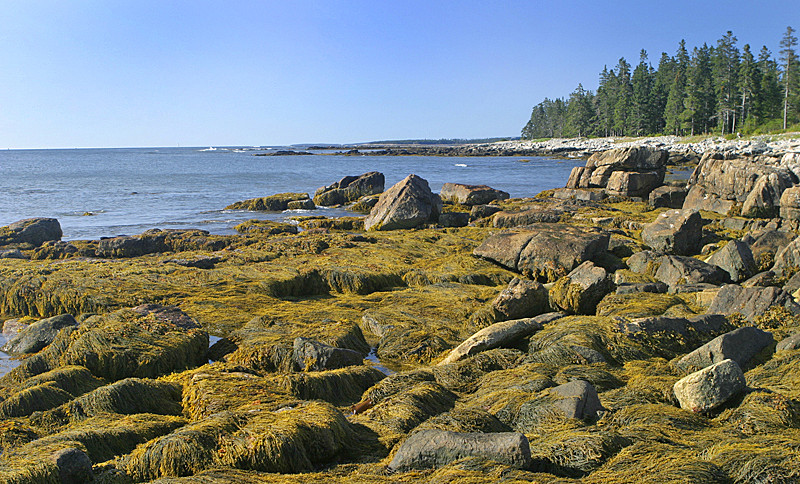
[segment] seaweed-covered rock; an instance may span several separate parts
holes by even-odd
[[[557,308],[573,314],[594,314],[598,303],[608,294],[613,291],[614,285],[607,273],[602,267],[596,266],[590,261],[585,261],[564,277],[558,280],[550,291],[550,303],[553,308]]]
[[[664,255],[656,251],[644,250],[635,253],[628,258],[626,262],[630,270],[637,273],[654,275],[656,268],[657,270],[658,259]]]
[[[681,209],[686,198],[687,190],[685,187],[677,187],[665,185],[655,188],[650,192],[648,202],[650,207],[654,209],[664,207],[674,209]]]
[[[681,256],[670,255],[662,257],[657,261],[659,265],[654,278],[671,286],[675,285],[705,283],[718,284],[727,282],[729,278],[728,274],[719,267],[691,257]]]
[[[310,198],[307,193],[280,193],[270,196],[250,199],[233,203],[224,208],[228,210],[272,211],[282,211],[288,209],[288,203],[294,201],[302,201]]]
[[[586,420],[592,420],[597,418],[600,412],[604,410],[596,391],[592,384],[584,380],[575,380],[547,390],[550,396],[557,399],[552,403],[553,407],[562,412],[565,417]]]
[[[191,317],[176,306],[167,306],[159,304],[145,304],[132,308],[132,311],[143,316],[152,315],[156,320],[174,325],[179,328],[186,329],[197,329],[201,326]]]
[[[512,345],[541,329],[544,324],[564,316],[564,313],[547,313],[534,318],[512,320],[496,323],[477,332],[451,351],[448,355],[439,365],[449,364],[488,349]]]
[[[674,393],[682,408],[695,412],[702,412],[711,410],[723,404],[733,396],[745,389],[746,385],[744,375],[740,367],[734,360],[725,359],[721,361],[689,375],[674,384]]]
[[[305,371],[318,371],[335,369],[353,365],[359,365],[363,364],[363,355],[360,353],[351,349],[334,347],[309,338],[299,337],[294,340],[292,358],[296,368]]]
[[[777,255],[797,237],[793,232],[774,230],[766,230],[762,232],[754,234],[748,234],[741,240],[750,246],[751,252],[758,268],[763,271],[769,269],[773,264]]]
[[[245,234],[261,234],[266,235],[289,234],[297,234],[298,230],[297,226],[293,224],[277,222],[268,220],[251,219],[236,225],[234,228],[238,233]]]
[[[38,246],[42,244],[46,241],[56,241],[61,239],[62,235],[62,229],[57,219],[51,218],[30,218],[17,221],[4,227],[0,227],[0,246],[19,244],[27,244],[33,246]]]
[[[58,331],[65,327],[72,326],[78,326],[78,323],[71,314],[64,314],[38,321],[21,330],[18,334],[2,347],[3,351],[13,354],[23,354],[36,353],[51,343],[55,338]]]
[[[792,296],[782,289],[773,286],[767,287],[745,287],[731,284],[722,287],[711,302],[708,311],[728,315],[740,312],[747,320],[752,322],[758,317],[762,315],[770,308],[774,306],[782,306],[793,314],[800,314],[800,305],[794,300]]]
[[[509,198],[509,193],[489,187],[485,185],[471,185],[456,183],[445,183],[440,192],[440,196],[443,201],[450,201],[470,206],[486,204],[495,200],[505,200]]]
[[[467,457],[474,457],[499,462],[517,468],[525,469],[531,465],[530,447],[527,439],[523,434],[510,432],[500,433],[462,433],[443,430],[430,429],[415,432],[402,444],[389,465],[389,471],[402,472],[415,469],[437,468],[448,464],[453,461]]]
[[[672,253],[680,255],[690,255],[699,252],[702,234],[703,221],[699,212],[692,210],[668,210],[659,215],[655,221],[645,226],[642,230],[641,236],[645,244],[657,251]]]
[[[50,458],[58,468],[59,477],[62,484],[80,484],[94,480],[94,476],[92,470],[92,463],[87,454],[78,448],[70,447],[55,452]]]
[[[515,277],[501,293],[496,297],[492,303],[492,308],[505,320],[517,319],[533,317],[548,311],[549,310],[548,293],[547,289],[540,283],[526,279],[521,279]]]
[[[442,204],[439,196],[431,192],[427,181],[414,174],[408,176],[381,194],[379,201],[372,209],[364,222],[366,230],[389,230],[414,228],[432,222],[436,222],[442,210]]]
[[[738,240],[731,240],[720,250],[707,259],[706,262],[719,267],[728,273],[732,282],[738,282],[748,278],[756,273],[757,267],[751,251],[747,244]]]
[[[749,326],[737,329],[721,335],[686,355],[675,363],[677,367],[686,370],[694,368],[704,368],[728,359],[735,361],[739,366],[744,367],[749,363],[751,359],[774,342],[772,333],[764,331],[754,327]]]
[[[593,228],[580,228],[564,224],[555,224],[541,223],[518,229],[510,229],[488,237],[480,246],[474,249],[474,255],[493,261],[509,269],[526,275],[533,279],[551,282],[567,274],[584,261],[592,260],[606,253],[609,239],[608,233]]]
[[[789,220],[800,220],[800,186],[795,186],[785,189],[780,198],[780,217]]]
[[[471,207],[470,216],[470,220],[473,221],[492,216],[498,212],[502,211],[502,209],[495,205],[475,205]]]
[[[325,206],[340,205],[356,201],[362,197],[381,193],[384,190],[385,178],[382,173],[373,171],[357,176],[347,176],[329,186],[320,187],[316,192],[312,201],[318,205]]]

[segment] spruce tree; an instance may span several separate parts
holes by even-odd
[[[686,93],[686,73],[688,68],[689,60],[688,53],[685,47],[685,41],[681,39],[675,59],[674,66],[674,76],[669,90],[664,113],[666,131],[676,135],[681,134],[682,122],[682,117],[684,113],[684,100]]]
[[[654,132],[663,132],[666,124],[664,118],[667,100],[669,92],[674,76],[675,63],[673,59],[665,53],[662,53],[654,80],[651,109],[653,110],[654,122]]]
[[[594,120],[594,115],[591,98],[591,94],[586,91],[580,83],[574,92],[571,94],[568,103],[564,131],[565,136],[570,137],[583,137],[588,135],[591,126]]]
[[[712,81],[710,49],[705,43],[702,48],[694,47],[687,72],[687,82],[685,104],[685,109],[682,116],[683,122],[682,128],[691,134],[708,132],[711,126],[710,122],[713,116],[715,107],[715,98]]]
[[[756,100],[756,110],[760,124],[772,119],[777,119],[781,116],[781,112],[783,104],[783,93],[780,84],[777,64],[772,58],[772,54],[766,46],[763,46],[759,54],[758,60],[759,70],[761,74],[760,86]]]
[[[647,53],[643,48],[640,53],[640,62],[634,70],[632,78],[633,112],[633,125],[635,134],[640,135],[649,134],[654,132],[652,109],[652,100],[653,76],[652,69],[647,60]]]
[[[613,129],[615,134],[619,136],[624,136],[631,133],[632,91],[630,66],[624,58],[620,58],[617,67],[617,75],[616,92],[614,108],[614,122]]]
[[[717,96],[717,107],[718,125],[723,135],[727,132],[732,133],[736,127],[736,114],[738,106],[738,82],[739,52],[735,45],[737,39],[729,30],[722,38],[718,40],[714,58],[714,83]]]
[[[741,97],[740,110],[741,121],[740,125],[743,126],[750,120],[754,119],[757,113],[753,109],[754,100],[758,94],[760,87],[760,80],[761,74],[756,61],[750,50],[749,44],[744,44],[739,69],[738,89]]]
[[[782,83],[784,88],[783,113],[783,129],[787,129],[787,119],[792,108],[794,103],[789,100],[795,96],[795,86],[798,82],[798,73],[800,70],[797,65],[797,55],[794,48],[798,43],[798,39],[794,34],[795,30],[789,25],[780,43],[782,48],[780,52],[781,56],[780,59],[783,63]]]

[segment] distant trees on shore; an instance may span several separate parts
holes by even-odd
[[[621,136],[642,136],[656,134],[676,135],[753,133],[785,129],[791,124],[800,122],[800,64],[796,50],[798,42],[793,27],[787,27],[780,44],[779,59],[773,59],[770,50],[764,45],[756,55],[748,44],[737,48],[737,39],[730,30],[712,46],[705,44],[689,51],[681,39],[674,57],[662,52],[657,68],[652,67],[645,50],[640,51],[639,62],[634,68],[622,57],[613,69],[603,68],[596,92],[586,90],[581,84],[565,99],[545,99],[534,107],[529,121],[522,130],[522,139],[560,137]]]

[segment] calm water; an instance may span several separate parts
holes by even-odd
[[[424,178],[437,193],[445,182],[484,184],[509,192],[512,197],[528,197],[546,189],[564,186],[571,168],[584,162],[531,157],[529,162],[521,162],[522,157],[484,157],[480,158],[348,156],[323,155],[266,157],[254,156],[252,151],[240,152],[229,150],[202,151],[198,148],[143,149],[0,150],[0,226],[28,217],[56,217],[60,222],[66,239],[96,239],[102,236],[133,235],[151,228],[201,228],[217,234],[234,233],[232,227],[243,220],[254,218],[281,220],[298,213],[259,213],[222,210],[235,201],[283,192],[313,192],[320,186],[331,184],[344,176],[376,171],[384,172],[387,188],[412,172]],[[314,212],[322,215],[339,216],[350,213],[340,209],[325,209]]]

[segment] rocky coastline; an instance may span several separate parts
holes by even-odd
[[[7,351],[19,364],[0,379],[0,481],[10,483],[76,482],[123,483],[500,482],[685,482],[708,483],[794,482],[800,479],[800,177],[800,137],[778,139],[680,141],[676,139],[514,141],[441,150],[442,156],[574,156],[588,159],[560,187],[523,200],[487,186],[449,183],[435,194],[424,179],[412,174],[388,188],[381,173],[349,174],[312,194],[283,192],[229,205],[252,211],[347,204],[355,213],[347,218],[298,217],[293,225],[255,220],[237,226],[238,235],[213,235],[201,230],[151,230],[136,236],[65,242],[56,219],[25,219],[0,229],[0,315]],[[669,182],[666,171],[678,162],[695,168],[689,180]]]

